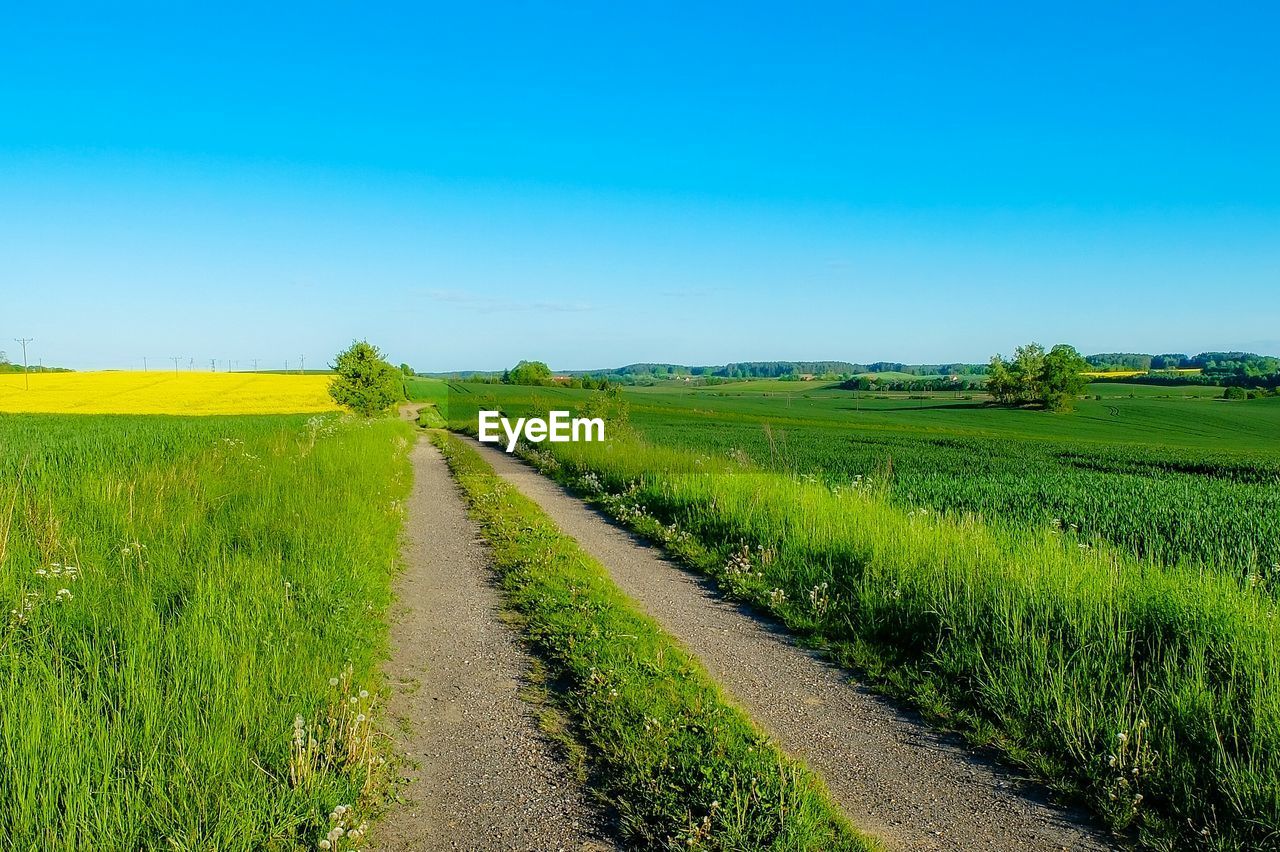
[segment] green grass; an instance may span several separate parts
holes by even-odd
[[[947,723],[999,748],[1043,777],[1076,792],[1117,829],[1135,829],[1149,845],[1236,849],[1273,848],[1280,833],[1280,637],[1274,597],[1223,575],[1142,562],[1106,546],[1086,547],[1071,533],[990,525],[970,516],[946,516],[899,507],[882,487],[840,488],[616,435],[606,444],[562,444],[531,454],[545,470],[583,489],[621,521],[664,543],[689,564],[718,578],[723,590],[779,617],[794,630],[829,644],[836,656],[858,665],[888,691],[909,698]]]
[[[365,713],[371,712],[376,664],[384,650],[386,610],[409,476],[406,424],[390,421],[367,423],[327,417],[101,417],[0,415],[0,835],[7,849],[311,849],[329,828],[328,812],[339,804],[354,805],[372,782],[378,763]],[[295,745],[295,717],[301,717],[301,741]]]
[[[874,848],[848,825],[832,805],[820,781],[798,763],[783,756],[720,692],[701,666],[622,595],[603,570],[533,504],[500,479],[476,453],[453,437],[435,435],[489,543],[507,600],[524,620],[522,628],[562,689],[560,700],[594,770],[593,782],[616,811],[622,840],[636,848],[735,850],[849,850]]]
[[[1134,398],[1086,399],[1072,415],[986,407],[980,395],[940,394],[929,400],[911,400],[900,394],[857,394],[811,383],[777,382],[792,387],[788,392],[733,390],[738,387],[627,391],[632,426],[648,440],[715,458],[737,458],[762,468],[812,476],[835,486],[875,478],[901,507],[979,514],[988,522],[1024,529],[1046,529],[1057,521],[1085,538],[1169,564],[1186,563],[1273,585],[1280,576],[1280,446],[1280,399],[1233,403],[1199,397],[1166,399],[1146,391],[1179,391],[1184,389],[1143,387]],[[532,409],[581,406],[591,393],[566,389],[469,385],[449,394],[454,426],[474,425],[476,408],[484,406],[520,413]]]

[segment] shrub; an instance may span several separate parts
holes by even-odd
[[[403,398],[402,374],[384,359],[380,349],[364,340],[353,342],[349,348],[338,354],[332,367],[337,374],[329,388],[330,396],[340,405],[365,417],[383,412]]]

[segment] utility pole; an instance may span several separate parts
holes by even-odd
[[[216,359],[210,358],[210,368],[211,372],[216,372]]]
[[[174,363],[174,367],[175,375],[177,375],[179,371],[179,366],[180,356],[170,356]]]
[[[305,356],[300,356],[300,367],[299,371],[300,375],[305,373]]]
[[[29,390],[29,371],[27,357],[27,344],[33,342],[32,338],[13,339],[21,344],[23,354],[24,376],[25,389]]]
[[[143,359],[144,372],[147,372],[147,357],[143,355],[142,361]]]
[[[285,361],[285,372],[287,373],[289,370],[289,363],[287,359]]]
[[[258,359],[254,358],[256,359],[252,359],[253,369],[255,373],[258,371]]]

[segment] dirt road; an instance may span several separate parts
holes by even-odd
[[[539,504],[558,526],[608,569],[617,584],[694,653],[719,682],[790,753],[802,758],[825,779],[836,799],[856,823],[895,848],[917,850],[1095,850],[1112,848],[1107,839],[1091,832],[1082,816],[1050,806],[1033,785],[1023,784],[1007,770],[975,756],[951,738],[939,735],[918,719],[850,681],[849,675],[792,643],[782,631],[721,598],[706,581],[680,569],[537,472],[493,446],[472,442],[501,476]]]
[[[405,570],[398,578],[391,631],[392,657],[385,669],[393,692],[387,710],[398,752],[409,758],[408,782],[401,795],[405,801],[377,823],[371,848],[391,850],[597,850],[614,848],[601,838],[594,811],[585,803],[582,789],[537,726],[533,708],[519,697],[530,664],[512,632],[500,619],[500,594],[491,584],[491,565],[440,452],[423,437],[411,451],[416,476],[408,507]]]

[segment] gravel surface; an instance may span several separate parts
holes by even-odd
[[[411,451],[416,477],[409,501],[404,571],[397,579],[397,604],[391,628],[392,658],[385,668],[391,690],[388,712],[389,732],[409,766],[401,803],[375,824],[372,848],[391,850],[603,850],[615,847],[602,837],[595,812],[586,801],[580,784],[539,729],[531,706],[517,695],[525,685],[530,662],[510,629],[500,619],[500,594],[491,584],[490,560],[439,451],[423,438]]]
[[[889,848],[917,850],[1094,850],[1114,848],[1105,836],[1092,830],[1086,816],[1052,806],[1037,786],[1023,782],[1006,769],[969,752],[958,739],[934,732],[921,720],[851,681],[849,674],[792,643],[781,628],[722,599],[706,580],[683,570],[530,467],[497,448],[472,441],[500,475],[541,506],[557,525],[609,570],[616,583],[699,658],[712,675],[788,753],[802,758],[824,778],[835,798],[857,826],[879,837]]]

